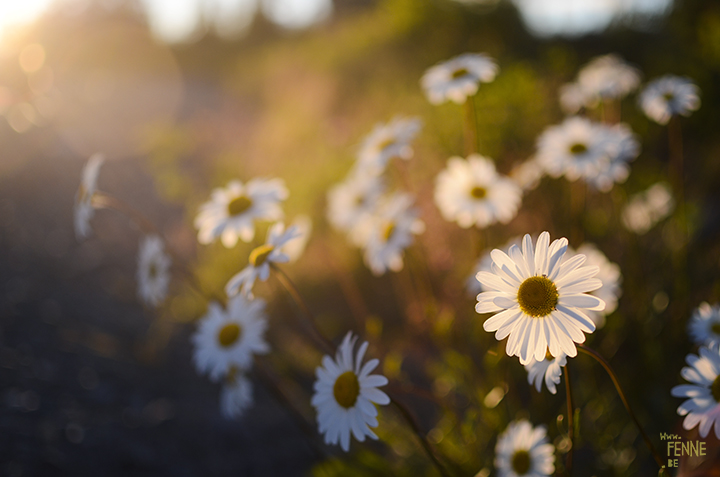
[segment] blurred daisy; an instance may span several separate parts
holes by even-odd
[[[492,261],[491,272],[480,271],[476,277],[486,290],[477,296],[476,312],[481,313],[498,313],[486,320],[483,326],[486,331],[495,333],[496,339],[501,340],[509,336],[505,352],[510,356],[519,356],[521,364],[525,365],[534,360],[543,360],[548,349],[551,355],[557,357],[562,352],[573,358],[578,353],[574,344],[586,341],[583,332],[590,333],[595,330],[595,324],[587,315],[586,311],[601,311],[605,306],[602,300],[587,293],[602,287],[602,282],[595,277],[599,267],[582,267],[586,256],[578,255],[568,260],[562,261],[567,249],[567,239],[563,238],[549,243],[550,237],[548,232],[542,232],[534,249],[529,235],[524,235],[522,247],[511,246],[508,254],[496,249],[491,252]]]
[[[269,228],[266,243],[252,250],[249,257],[249,264],[242,270],[231,278],[226,285],[225,290],[228,296],[232,296],[237,294],[240,289],[245,296],[252,296],[251,290],[257,277],[262,281],[266,281],[270,275],[270,263],[284,263],[289,261],[289,256],[282,251],[282,247],[291,240],[299,236],[296,228],[291,226],[285,231],[283,223],[279,222],[274,224]]]
[[[436,204],[447,221],[455,221],[465,229],[471,226],[484,227],[496,222],[507,223],[515,217],[522,198],[522,191],[514,181],[497,173],[493,161],[477,154],[471,154],[466,160],[459,157],[449,158],[446,169],[439,173],[436,179],[434,196]]]
[[[373,439],[378,438],[369,428],[378,426],[376,405],[387,405],[391,399],[377,387],[387,385],[388,381],[383,375],[370,374],[379,364],[378,359],[372,359],[362,366],[362,361],[368,346],[367,341],[361,344],[353,360],[353,351],[357,338],[349,332],[338,349],[334,361],[329,355],[323,356],[322,365],[316,368],[317,379],[314,384],[315,392],[311,401],[317,412],[317,421],[320,433],[324,434],[325,444],[340,444],[344,451],[349,451],[351,432],[359,442],[363,442],[367,436]]]
[[[143,301],[149,305],[154,306],[160,305],[166,297],[170,280],[170,275],[169,271],[171,264],[171,260],[168,254],[165,253],[163,240],[158,235],[149,235],[142,238],[139,249],[138,260],[137,278],[138,286],[138,294]]]
[[[667,75],[657,79],[648,84],[640,95],[639,102],[642,109],[649,118],[660,124],[667,124],[672,116],[677,115],[689,116],[691,112],[696,110],[700,107],[699,88],[688,78]]]
[[[640,152],[640,144],[637,138],[627,124],[617,124],[613,126],[601,125],[600,129],[606,138],[606,144],[608,156],[608,160],[599,162],[596,174],[585,177],[586,182],[601,192],[606,192],[610,191],[615,183],[623,183],[629,175],[630,169],[628,163],[636,158]]]
[[[370,173],[379,174],[383,172],[389,160],[395,157],[407,160],[414,155],[410,143],[421,128],[422,124],[419,118],[406,118],[398,117],[386,124],[378,124],[363,142],[358,154],[358,167],[365,169]]]
[[[586,93],[578,83],[568,83],[560,87],[559,94],[560,106],[563,111],[568,114],[575,114],[592,102]]]
[[[352,173],[341,183],[333,187],[328,194],[328,208],[327,213],[329,222],[337,229],[346,232],[351,242],[358,246],[364,246],[367,241],[367,221],[371,220],[380,197],[384,189],[384,184],[381,178],[373,175],[360,173],[356,170]]]
[[[448,100],[461,104],[465,102],[467,97],[475,95],[481,82],[487,83],[493,81],[498,71],[498,67],[493,59],[483,54],[477,54],[465,53],[428,69],[421,79],[421,84],[430,103],[435,104],[440,104]]]
[[[605,255],[593,244],[585,243],[576,251],[569,247],[564,259],[566,261],[577,255],[583,255],[586,257],[585,266],[598,267],[599,271],[595,278],[599,279],[602,283],[601,287],[591,292],[591,294],[601,299],[605,304],[605,308],[601,311],[594,311],[590,310],[586,311],[587,316],[591,318],[597,328],[603,327],[606,321],[605,317],[613,312],[617,309],[618,300],[622,292],[620,285],[622,278],[620,267],[616,264],[609,261]]]
[[[534,360],[524,366],[528,374],[528,383],[535,386],[537,391],[541,392],[542,383],[544,381],[548,390],[552,394],[556,394],[557,391],[556,386],[560,381],[562,373],[562,367],[566,366],[567,358],[563,352],[559,356],[554,357],[547,352],[544,360],[538,361]]]
[[[699,425],[699,433],[702,438],[706,437],[714,423],[715,435],[720,440],[720,344],[713,343],[708,347],[700,347],[698,355],[690,354],[686,357],[686,361],[689,366],[682,369],[681,376],[692,384],[679,385],[674,387],[671,392],[673,397],[689,398],[678,407],[677,411],[680,416],[686,416],[683,422],[684,430],[690,430]]]
[[[270,349],[264,339],[267,323],[264,312],[265,302],[260,299],[249,300],[242,295],[236,295],[228,301],[227,311],[215,302],[210,303],[208,313],[201,319],[198,329],[192,338],[194,346],[194,361],[198,372],[209,375],[212,380],[216,381],[225,376],[234,368],[241,370],[249,369],[252,364],[254,354],[266,354]]]
[[[637,88],[640,82],[640,74],[638,70],[624,62],[620,57],[614,54],[609,54],[595,58],[580,70],[577,81],[583,91],[589,98],[600,99],[609,99],[622,98]]]
[[[283,212],[279,203],[287,198],[288,192],[282,179],[253,179],[244,184],[236,180],[231,182],[224,188],[216,188],[211,195],[211,200],[200,206],[200,210],[195,220],[195,227],[199,229],[198,239],[201,244],[208,244],[220,237],[221,241],[225,247],[230,248],[236,245],[238,238],[245,242],[249,242],[255,237],[255,220],[275,221],[282,218]]]
[[[504,433],[499,436],[495,451],[496,455],[494,464],[498,471],[499,477],[517,477],[521,476],[534,477],[550,476],[554,471],[554,446],[549,443],[544,426],[533,427],[526,419],[510,423]]]
[[[253,387],[251,381],[241,372],[232,367],[226,378],[221,391],[220,398],[220,407],[222,415],[228,419],[236,419],[241,417],[253,404]]]
[[[308,215],[298,215],[292,222],[291,227],[295,228],[297,232],[296,236],[288,241],[281,247],[281,251],[288,256],[290,262],[294,262],[298,260],[303,253],[309,240],[312,230],[312,221]]]
[[[425,228],[424,222],[418,218],[419,210],[413,206],[413,198],[407,194],[397,193],[392,196],[386,198],[379,204],[378,209],[371,222],[366,223],[369,228],[367,243],[364,252],[365,263],[375,275],[383,275],[388,269],[397,272],[403,268],[403,252],[413,241],[413,236],[424,232]]]
[[[712,342],[720,343],[720,306],[716,305],[710,306],[707,302],[703,302],[693,313],[688,325],[688,333],[695,344],[700,345],[709,346]]]
[[[539,184],[545,172],[534,157],[527,160],[517,165],[511,170],[509,175],[511,179],[513,179],[523,191],[527,191],[534,190]]]
[[[628,230],[640,235],[644,234],[650,230],[655,224],[669,216],[676,205],[668,185],[664,183],[657,183],[645,191],[637,194],[632,197],[622,211],[622,219],[623,223]]]
[[[102,154],[94,154],[88,161],[83,169],[81,180],[75,199],[74,212],[74,227],[77,240],[87,239],[91,232],[90,221],[94,214],[94,208],[92,204],[92,198],[96,190],[99,170],[105,159]]]

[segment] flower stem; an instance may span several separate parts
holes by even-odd
[[[653,455],[654,459],[660,467],[660,472],[663,473],[665,468],[662,459],[650,440],[630,406],[621,387],[616,375],[607,361],[597,352],[583,345],[578,344],[577,346],[578,350],[590,356],[600,363],[609,375],[624,406],[640,432],[646,444]]]
[[[92,198],[92,205],[96,208],[100,208],[116,210],[124,215],[134,222],[144,233],[154,233],[159,235],[157,227],[139,211],[121,200],[102,192],[95,192]]]
[[[570,442],[568,453],[567,453],[565,466],[567,475],[572,476],[572,468],[574,444],[573,440],[574,436],[574,419],[573,398],[571,386],[571,382],[569,368],[569,362],[564,368],[567,405],[567,414],[568,438]]]
[[[479,152],[479,139],[478,132],[477,113],[474,96],[468,96],[464,104],[465,114],[464,126],[465,134],[465,150],[466,156],[475,153]]]

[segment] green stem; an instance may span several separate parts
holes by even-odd
[[[465,150],[466,156],[480,151],[479,142],[478,126],[477,117],[477,113],[474,95],[466,98],[464,105],[465,113],[464,127],[465,131]]]

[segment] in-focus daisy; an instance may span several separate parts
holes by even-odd
[[[138,294],[143,301],[152,306],[157,306],[162,303],[166,296],[170,280],[170,275],[169,271],[171,264],[171,259],[164,249],[164,241],[158,236],[153,234],[143,237],[140,243],[138,258],[137,280],[138,284]]]
[[[465,53],[428,69],[421,79],[421,84],[430,103],[435,104],[440,104],[448,100],[461,104],[465,102],[467,97],[475,95],[481,82],[492,82],[498,72],[498,68],[494,60],[484,54],[477,54]]]
[[[194,360],[197,370],[201,373],[207,373],[214,382],[227,374],[231,369],[236,368],[240,370],[247,370],[252,364],[254,354],[264,354],[269,351],[269,347],[263,338],[268,324],[264,313],[265,303],[262,299],[249,300],[242,295],[236,295],[228,301],[227,311],[215,302],[210,303],[208,313],[202,318],[197,330],[192,339],[194,346]]]
[[[282,179],[252,179],[245,184],[236,180],[231,182],[224,188],[216,188],[211,195],[211,200],[200,206],[200,210],[195,220],[195,226],[198,230],[198,239],[201,244],[207,244],[219,237],[224,246],[229,248],[235,246],[239,238],[245,242],[250,242],[255,236],[255,220],[275,221],[282,218],[283,212],[279,203],[287,198],[288,192]]]
[[[365,263],[375,275],[383,275],[388,269],[397,272],[403,268],[403,252],[413,241],[413,236],[424,232],[425,228],[424,222],[418,218],[419,210],[413,206],[413,199],[409,194],[397,193],[381,201],[372,220],[366,223],[369,229],[367,236],[367,241],[364,252]]]
[[[358,168],[366,169],[369,173],[378,174],[383,172],[389,160],[395,157],[407,160],[414,155],[410,143],[419,131],[422,125],[420,118],[409,118],[397,117],[386,124],[378,124],[364,140],[358,154]]]
[[[496,455],[494,463],[500,477],[539,477],[551,475],[554,471],[554,446],[550,444],[544,426],[533,427],[526,419],[510,423],[504,433],[499,436],[495,451]]]
[[[220,398],[220,407],[222,415],[228,419],[236,419],[241,417],[253,404],[253,388],[252,383],[242,372],[232,368],[226,378],[221,391]]]
[[[522,198],[522,191],[514,181],[496,172],[493,161],[477,154],[471,154],[466,160],[459,157],[449,158],[446,169],[439,173],[436,179],[434,196],[436,204],[445,219],[449,221],[455,221],[465,229],[471,226],[484,227],[496,222],[507,223],[515,217]]]
[[[688,333],[695,344],[700,345],[709,346],[712,342],[720,343],[720,306],[716,305],[712,306],[704,301],[693,313],[688,325]]]
[[[105,159],[102,154],[94,154],[88,161],[83,169],[81,180],[75,199],[74,212],[74,227],[77,240],[87,239],[91,232],[90,221],[94,214],[94,208],[92,204],[92,198],[96,190],[99,170]]]
[[[543,381],[544,381],[549,392],[553,394],[557,392],[556,386],[560,381],[562,373],[562,367],[566,366],[567,358],[563,352],[559,356],[554,357],[547,352],[545,359],[538,361],[534,360],[524,366],[528,374],[528,383],[535,386],[536,390],[540,393]]]
[[[327,215],[330,222],[336,229],[346,232],[351,242],[358,246],[364,246],[367,240],[368,228],[366,222],[371,219],[377,206],[378,201],[384,189],[384,183],[380,177],[355,170],[341,183],[333,187],[328,193],[328,206]]]
[[[266,281],[270,275],[270,263],[284,263],[289,261],[289,257],[282,250],[283,245],[298,236],[296,227],[291,227],[284,231],[284,223],[278,222],[269,228],[266,243],[252,250],[249,257],[249,264],[242,270],[231,278],[226,285],[225,290],[228,296],[232,296],[237,294],[241,290],[244,295],[252,296],[251,291],[257,277],[262,281]]]
[[[682,369],[681,376],[692,384],[688,384],[676,386],[672,389],[671,394],[676,397],[687,398],[677,409],[678,414],[685,417],[683,424],[684,430],[690,430],[699,425],[699,433],[702,438],[706,437],[714,423],[715,436],[720,440],[720,343],[713,343],[708,347],[700,347],[698,355],[690,354],[686,357],[686,361],[689,366]]]
[[[595,277],[599,267],[582,267],[586,257],[579,254],[569,260],[563,261],[568,245],[567,239],[563,238],[550,242],[549,232],[542,232],[534,249],[529,235],[524,235],[522,247],[511,246],[507,254],[496,249],[491,252],[492,261],[491,272],[480,271],[476,277],[486,290],[477,296],[476,312],[481,313],[498,313],[486,320],[483,325],[486,331],[495,332],[496,339],[501,340],[509,336],[505,352],[510,356],[519,356],[522,365],[534,360],[543,360],[548,349],[552,356],[559,356],[561,352],[573,357],[577,354],[575,343],[585,342],[584,333],[591,333],[596,329],[593,321],[587,316],[586,311],[601,311],[605,306],[602,300],[587,293],[602,287],[602,282]]]
[[[340,444],[343,450],[348,452],[351,432],[359,442],[363,442],[366,436],[376,440],[378,438],[369,428],[378,426],[376,405],[387,405],[391,399],[377,387],[387,385],[388,381],[383,375],[370,374],[379,364],[378,359],[372,359],[362,366],[362,361],[368,346],[367,341],[361,344],[354,358],[353,351],[357,338],[349,332],[338,349],[334,361],[329,355],[323,356],[322,365],[317,367],[314,388],[315,392],[311,401],[317,412],[317,421],[320,433],[324,434],[325,444]]]
[[[628,230],[640,235],[644,234],[650,230],[655,224],[669,216],[675,206],[675,202],[669,187],[666,183],[656,183],[648,189],[631,197],[627,204],[622,211],[622,219],[623,223]]]
[[[671,117],[675,115],[689,116],[691,112],[696,110],[700,107],[699,88],[688,78],[667,75],[657,79],[648,84],[640,95],[639,102],[642,109],[649,118],[660,124],[667,124]]]
[[[291,227],[295,228],[297,232],[297,235],[282,246],[281,251],[289,257],[289,261],[294,262],[298,260],[303,253],[306,247],[312,232],[312,221],[308,215],[298,215],[292,222]]]

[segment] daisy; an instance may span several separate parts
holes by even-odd
[[[522,197],[522,191],[514,181],[497,173],[493,161],[477,154],[471,154],[466,160],[459,157],[449,158],[446,169],[439,173],[436,179],[434,196],[436,204],[447,221],[456,221],[462,228],[468,228],[473,225],[483,227],[497,222],[506,223],[513,219],[517,213]]]
[[[140,243],[138,258],[137,280],[138,284],[138,294],[143,301],[149,305],[154,306],[160,305],[166,297],[170,279],[170,275],[169,271],[171,264],[171,260],[168,254],[165,253],[163,240],[158,235],[150,235],[143,237]]]
[[[547,352],[545,358],[540,361],[532,361],[524,366],[528,373],[528,383],[532,385],[534,384],[537,391],[541,392],[542,382],[544,381],[548,390],[551,394],[556,394],[557,391],[556,386],[560,381],[562,370],[561,368],[565,366],[567,361],[566,355],[562,352],[559,356],[554,357]]]
[[[580,70],[577,81],[580,87],[588,98],[592,100],[622,98],[637,88],[640,82],[640,74],[638,70],[624,62],[618,55],[609,54],[595,58]]]
[[[270,349],[264,339],[267,323],[264,313],[265,303],[262,299],[249,300],[242,295],[237,295],[229,300],[227,310],[222,309],[220,305],[214,302],[210,303],[208,313],[202,318],[197,330],[192,339],[194,346],[194,362],[199,372],[209,374],[210,378],[215,381],[228,374],[231,369],[247,370],[252,364],[253,354],[266,354]]]
[[[664,183],[657,183],[645,191],[637,194],[632,197],[622,211],[622,220],[624,225],[630,231],[640,235],[644,234],[650,230],[653,226],[670,215],[675,206],[675,202],[668,185]]]
[[[560,87],[559,94],[559,98],[561,109],[568,114],[575,114],[592,102],[586,93],[578,83],[567,83]]]
[[[684,430],[690,430],[699,425],[699,434],[703,439],[709,434],[710,428],[714,425],[716,438],[720,439],[720,344],[713,343],[708,347],[703,346],[699,350],[699,355],[690,354],[685,358],[689,367],[684,367],[681,372],[682,377],[693,384],[674,386],[671,392],[673,397],[689,398],[678,407],[677,411],[680,416],[686,416],[683,422]]]
[[[482,291],[486,291],[480,282],[476,278],[477,272],[484,271],[491,272],[492,259],[491,254],[492,249],[488,249],[483,254],[476,262],[472,272],[466,280],[466,289],[470,295],[474,297]],[[501,247],[502,250],[508,249],[513,245],[520,246],[522,237],[517,236],[512,238]]]
[[[418,218],[419,210],[412,206],[413,200],[409,194],[395,193],[394,195],[386,198],[379,204],[378,209],[372,220],[366,223],[368,228],[367,237],[368,237],[364,252],[364,259],[366,264],[375,275],[383,275],[388,269],[397,272],[403,268],[403,260],[402,253],[413,241],[413,236],[424,232],[425,228],[424,222]]]
[[[298,260],[303,253],[306,247],[312,232],[312,221],[308,215],[299,215],[292,222],[291,227],[295,228],[297,232],[296,236],[288,241],[281,247],[281,251],[288,256],[290,262],[294,262]]]
[[[549,232],[542,232],[534,249],[529,235],[524,235],[522,247],[511,246],[507,254],[496,249],[491,252],[492,261],[491,272],[480,271],[475,277],[487,290],[477,296],[476,312],[483,314],[499,312],[484,322],[483,326],[486,331],[495,333],[496,339],[501,340],[509,336],[505,352],[510,356],[519,356],[521,364],[525,365],[534,359],[538,361],[544,359],[547,349],[555,358],[562,352],[573,358],[578,353],[574,344],[586,341],[583,332],[592,333],[596,327],[585,311],[601,311],[605,306],[602,300],[586,293],[601,288],[602,282],[595,277],[599,267],[582,267],[586,256],[578,255],[567,261],[562,260],[567,250],[567,239],[563,238],[550,242]]]
[[[226,285],[225,290],[228,296],[236,295],[240,289],[245,296],[252,296],[251,290],[257,277],[262,281],[266,281],[270,275],[270,263],[284,263],[289,261],[289,256],[282,251],[282,247],[291,240],[299,236],[295,227],[290,227],[285,231],[283,223],[279,222],[269,228],[266,243],[252,250],[249,257],[249,264],[242,270],[231,278]]]
[[[518,477],[522,476],[533,477],[550,476],[554,471],[554,446],[549,443],[544,426],[533,427],[527,420],[520,420],[510,424],[503,434],[499,436],[495,451],[496,455],[494,464],[498,471],[499,477]]]
[[[610,160],[610,152],[608,148],[608,136],[602,126],[587,119],[575,116],[566,119],[563,123],[548,128],[538,137],[536,161],[554,178],[565,175],[568,180],[574,181],[580,178],[591,178],[597,175]]]
[[[599,166],[595,174],[585,178],[586,182],[601,192],[606,192],[610,191],[615,183],[623,183],[629,175],[630,171],[628,163],[633,160],[639,155],[640,149],[640,144],[637,138],[626,124],[617,124],[611,127],[603,125],[601,128],[606,137],[608,152],[608,160],[598,164]]]
[[[236,419],[241,417],[253,404],[253,387],[251,381],[241,372],[232,367],[227,377],[221,391],[220,398],[220,407],[222,415],[228,419]]]
[[[367,241],[367,234],[368,228],[366,222],[371,219],[384,188],[384,184],[381,178],[370,174],[364,174],[355,169],[346,180],[332,188],[328,194],[328,204],[327,215],[330,222],[336,229],[346,232],[351,242],[358,246],[364,246]]]
[[[716,305],[710,306],[707,302],[703,302],[693,313],[688,325],[688,332],[692,340],[698,345],[709,346],[712,342],[720,343],[720,306]]]
[[[410,143],[419,131],[422,125],[420,118],[406,118],[398,117],[386,124],[378,124],[363,142],[358,154],[358,167],[365,169],[374,174],[379,174],[383,172],[389,160],[395,157],[407,160],[414,155]]]
[[[105,159],[102,154],[94,154],[88,161],[83,169],[82,173],[81,182],[75,197],[74,216],[74,225],[76,237],[79,241],[86,238],[91,234],[90,221],[94,214],[94,208],[92,204],[92,198],[96,190],[99,170]]]
[[[378,410],[374,404],[387,405],[391,399],[377,387],[388,384],[387,378],[381,375],[370,375],[380,362],[375,358],[362,365],[362,361],[368,346],[367,341],[361,344],[353,361],[353,350],[357,339],[349,331],[337,351],[335,361],[329,355],[323,356],[322,365],[316,368],[317,379],[314,384],[315,392],[311,401],[317,412],[317,421],[320,433],[324,434],[325,444],[340,444],[343,450],[348,452],[351,432],[359,442],[363,442],[367,436],[373,439],[379,438],[369,428],[378,426],[377,416]]]
[[[498,72],[498,68],[494,60],[483,54],[477,54],[465,53],[428,69],[421,79],[421,84],[430,103],[435,104],[441,104],[449,99],[459,104],[465,103],[467,97],[475,95],[481,82],[492,82]]]
[[[282,179],[253,179],[244,184],[236,180],[229,183],[226,188],[216,188],[211,195],[211,200],[200,206],[200,211],[195,219],[195,226],[198,230],[198,239],[201,244],[208,244],[220,237],[221,241],[225,247],[230,248],[236,245],[238,237],[245,242],[249,242],[254,238],[255,232],[254,220],[262,220],[273,221],[282,219],[283,213],[279,203],[287,198],[288,192]]]
[[[539,184],[544,174],[544,171],[535,158],[533,157],[517,165],[511,170],[509,175],[511,179],[513,179],[523,191],[527,191],[534,190]]]
[[[660,124],[667,124],[672,116],[677,115],[689,116],[691,112],[696,110],[700,107],[699,88],[688,78],[667,75],[657,79],[648,84],[639,96],[639,103],[646,116]]]
[[[590,310],[586,311],[586,315],[594,322],[596,328],[600,328],[604,326],[606,321],[605,317],[616,311],[618,304],[618,300],[622,292],[620,285],[622,281],[622,276],[620,268],[617,264],[610,262],[604,254],[593,244],[587,243],[579,247],[576,251],[569,247],[563,261],[567,261],[578,255],[583,255],[586,257],[585,266],[598,267],[598,273],[595,278],[599,279],[602,283],[601,287],[591,292],[591,294],[601,299],[605,304],[605,308],[601,311],[594,311]]]

